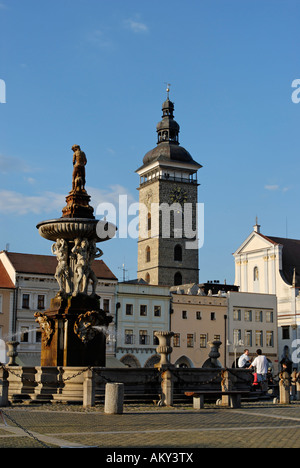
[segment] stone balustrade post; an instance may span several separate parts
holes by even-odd
[[[173,378],[170,369],[166,369],[161,375],[162,379],[161,387],[162,393],[160,402],[160,406],[173,406]]]
[[[161,372],[161,399],[159,403],[160,406],[173,406],[173,378],[172,374],[170,370],[173,367],[169,360],[169,356],[172,352],[171,339],[174,335],[174,333],[170,331],[159,331],[155,332],[155,336],[159,339],[159,345],[156,349],[157,353],[160,354],[160,362],[155,365]]]
[[[284,372],[280,372],[279,376],[280,380],[279,383],[279,403],[282,404],[290,404],[290,376],[287,372],[283,371]]]
[[[222,380],[221,382],[222,392],[224,392],[232,390],[232,382],[230,378],[230,374],[228,370],[224,370],[223,372],[222,370]],[[221,404],[221,406],[230,406],[231,404],[230,395],[222,395]]]
[[[8,406],[9,402],[8,401],[8,372],[2,365],[0,368],[0,407],[3,407]]]
[[[83,390],[83,407],[90,407],[95,406],[95,382],[94,373],[92,369],[88,369],[90,370],[85,371],[84,375]]]
[[[17,348],[20,343],[16,341],[7,341],[6,344],[8,348],[7,356],[9,357],[9,361],[7,365],[10,366],[17,366],[16,359],[18,355],[18,353]]]

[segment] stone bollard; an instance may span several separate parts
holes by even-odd
[[[105,389],[105,401],[104,412],[107,414],[123,414],[124,391],[124,383],[107,383]]]
[[[8,401],[8,372],[3,366],[1,367],[0,368],[0,407],[3,407],[8,406],[9,402]]]
[[[285,372],[280,372],[279,377],[280,378],[279,385],[279,403],[282,404],[289,404],[290,402],[290,376],[287,372],[283,371]]]
[[[83,407],[90,407],[95,406],[95,383],[94,374],[92,369],[88,369],[84,374],[83,391]]]

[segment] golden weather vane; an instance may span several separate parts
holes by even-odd
[[[167,92],[167,97],[169,100],[169,96],[170,88],[171,84],[166,82],[165,83],[167,86],[166,90]]]

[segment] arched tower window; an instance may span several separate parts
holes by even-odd
[[[151,254],[151,250],[149,246],[147,246],[146,249],[146,262],[150,262]]]
[[[174,249],[174,261],[182,261],[182,249],[181,245],[177,244]]]
[[[180,272],[176,272],[174,276],[174,283],[175,287],[177,285],[181,285],[182,283],[182,276]]]
[[[150,274],[148,273],[146,273],[145,277],[145,281],[148,283],[150,283]]]

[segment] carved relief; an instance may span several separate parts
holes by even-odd
[[[79,315],[74,325],[74,332],[83,343],[86,343],[92,340],[97,334],[101,332],[105,332],[106,330],[105,324],[102,316],[99,312],[95,311],[90,311]]]
[[[36,317],[36,322],[38,322],[43,333],[42,336],[43,336],[43,340],[45,343],[47,345],[51,339],[51,338],[53,334],[52,322],[44,313],[38,312],[34,314],[34,317]]]

